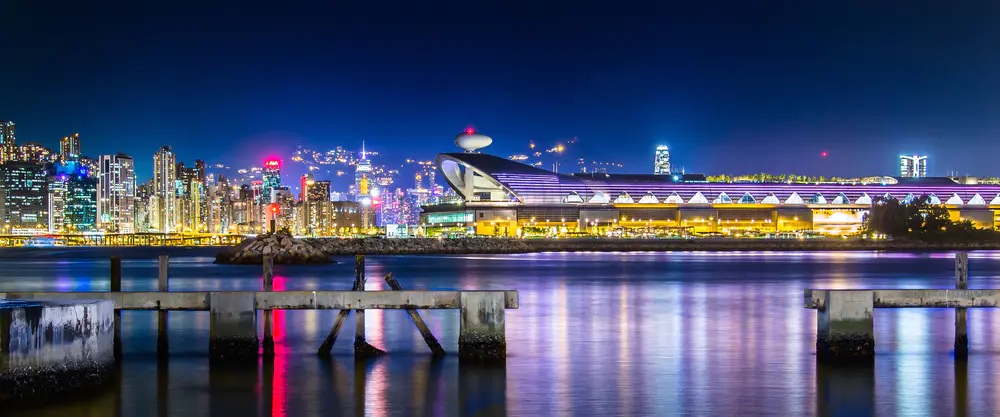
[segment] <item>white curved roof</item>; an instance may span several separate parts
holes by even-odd
[[[660,202],[659,201],[652,192],[648,192],[639,200],[638,204],[657,204]]]
[[[615,204],[631,204],[635,202],[633,198],[626,192],[621,192],[618,196],[614,201]]]
[[[589,201],[589,203],[594,204],[609,204],[610,200],[609,196],[603,192],[597,191]]]
[[[703,194],[699,191],[687,202],[690,204],[708,204],[709,202]],[[1000,198],[1000,195],[998,195],[998,198]]]
[[[664,201],[665,203],[670,204],[683,204],[683,200],[676,192],[672,192]]]
[[[780,204],[780,200],[776,197],[774,193],[770,193],[760,202],[763,204]]]
[[[714,199],[712,203],[715,204],[729,204],[733,203],[732,199],[724,192],[722,192]]]

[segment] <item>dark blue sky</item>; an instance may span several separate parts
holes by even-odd
[[[453,136],[469,124],[495,138],[489,152],[505,156],[523,150],[529,139],[543,144],[577,136],[580,150],[595,158],[623,160],[633,172],[651,170],[652,148],[658,143],[670,144],[675,163],[700,172],[790,172],[823,175],[894,174],[899,153],[929,153],[933,175],[953,169],[979,175],[1000,175],[1000,2],[745,1],[491,2],[318,2],[191,2],[68,2],[61,8],[46,2],[11,0],[0,7],[4,22],[0,27],[0,118],[17,121],[20,141],[40,141],[52,147],[65,134],[80,131],[85,155],[123,151],[137,158],[140,178],[148,178],[154,152],[161,144],[172,144],[182,159],[239,164],[292,148],[296,140],[322,149],[334,145],[359,146],[361,139],[391,157],[423,157],[454,149]]]

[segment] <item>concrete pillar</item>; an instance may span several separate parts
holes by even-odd
[[[817,342],[817,354],[820,359],[841,362],[860,362],[872,360],[874,356],[873,307],[874,292],[870,290],[844,291],[826,291],[826,296],[824,304],[818,311]]]
[[[956,358],[964,358],[968,356],[967,312],[966,308],[955,308],[955,354]],[[956,289],[968,289],[968,253],[958,253],[955,258],[955,267]]]
[[[111,300],[0,300],[0,411],[16,404],[46,404],[58,399],[73,396],[86,396],[111,383],[116,376],[113,337],[113,322],[114,306]],[[3,410],[0,415],[8,415]]]
[[[257,361],[258,343],[254,292],[235,293],[211,292],[210,297],[210,345],[209,350],[211,359],[226,362]]]
[[[157,352],[158,356],[163,357],[167,356],[169,352],[168,333],[168,311],[162,310],[157,312]],[[158,291],[163,292],[169,292],[168,278],[169,274],[169,255],[165,254],[161,254],[158,258]]]
[[[460,320],[459,355],[460,359],[488,360],[504,360],[506,355],[505,328],[505,301],[503,292],[474,291],[476,292],[460,292]]]

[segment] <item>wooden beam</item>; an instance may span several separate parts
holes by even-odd
[[[409,308],[404,310],[406,311],[417,328],[424,340],[435,356],[444,356],[446,353],[432,333],[416,309]],[[386,282],[392,290],[398,291],[402,291],[402,287],[396,280],[391,272],[384,277]]]

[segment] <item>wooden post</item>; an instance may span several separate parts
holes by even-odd
[[[272,312],[270,309],[263,312],[264,324],[263,355],[267,357],[274,357],[274,350]],[[273,261],[274,259],[272,255],[265,255],[263,258],[263,291],[269,292],[273,291]]]
[[[114,327],[113,348],[115,360],[120,362],[122,358],[121,335],[121,310],[116,308],[114,312]],[[110,292],[121,292],[121,257],[111,257],[110,288]]]
[[[408,314],[422,336],[425,342],[432,351],[435,356],[442,356],[446,353],[429,329],[416,309],[405,309]],[[399,291],[403,290],[391,272],[385,276],[385,280],[392,290]]]
[[[955,354],[956,358],[964,358],[968,356],[967,311],[965,308],[955,308]],[[955,267],[956,289],[968,289],[968,253],[957,253],[955,259]]]
[[[159,357],[165,357],[169,354],[168,331],[168,310],[161,310],[157,312],[157,329],[158,333],[157,342],[157,353]],[[158,258],[158,292],[169,292],[168,278],[169,274],[169,255],[165,254],[161,254]]]
[[[324,356],[329,356],[341,329],[341,328],[351,312],[349,309],[345,309],[339,311],[334,324],[331,329],[320,348],[317,355]],[[352,291],[358,291],[358,282],[356,278],[352,287]]]
[[[365,332],[365,311],[362,309],[355,309],[356,322],[354,348],[356,357],[363,357],[372,356],[384,353],[384,352],[367,343]],[[365,284],[366,280],[365,273],[365,259],[364,255],[356,255],[356,264],[355,291],[365,291]]]

